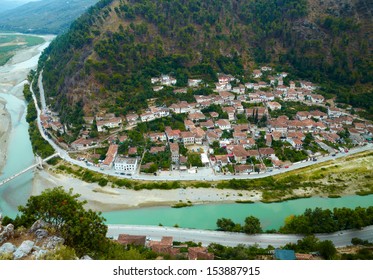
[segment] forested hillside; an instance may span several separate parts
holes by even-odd
[[[4,4],[8,9],[0,8],[0,30],[7,31],[15,31],[25,33],[50,34],[59,34],[67,30],[72,22],[91,6],[98,2],[98,0],[71,0],[67,1],[57,0],[42,0],[38,1],[34,1],[23,5],[16,5],[17,1],[11,5],[6,2]]]
[[[368,0],[336,1],[324,0],[205,0],[153,0],[102,0],[74,23],[68,33],[58,37],[44,53],[40,66],[45,66],[44,83],[54,108],[62,112],[62,122],[74,123],[84,114],[91,114],[104,108],[120,115],[132,110],[138,110],[146,106],[144,99],[158,95],[151,90],[150,77],[170,72],[177,78],[178,86],[184,86],[189,78],[200,77],[209,82],[216,81],[216,72],[222,72],[240,76],[244,82],[256,65],[269,64],[279,70],[287,71],[297,77],[323,84],[325,93],[334,93],[342,101],[372,110],[373,106],[371,87],[373,79],[372,40],[372,10]]]

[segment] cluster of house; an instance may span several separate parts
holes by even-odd
[[[215,258],[214,254],[208,252],[208,249],[205,247],[190,247],[186,244],[173,245],[173,236],[166,236],[162,237],[160,241],[153,241],[143,235],[139,235],[119,234],[117,241],[120,245],[126,246],[131,245],[147,247],[158,254],[162,254],[169,255],[174,258],[181,257],[185,257],[189,260],[214,260]],[[256,256],[257,259],[276,260],[321,260],[320,254],[318,252],[306,253],[297,253],[293,250],[288,250],[276,248],[275,250],[271,251],[266,255],[260,255]]]
[[[127,114],[125,118],[128,124],[128,125],[132,126],[135,125],[140,122],[149,122],[154,120],[160,118],[166,117],[170,115],[170,109],[166,107],[164,107],[150,106],[145,112],[139,115],[135,113],[133,113]]]
[[[132,245],[148,247],[153,251],[159,254],[166,254],[172,256],[172,257],[185,256],[190,260],[214,260],[214,254],[208,252],[207,247],[189,247],[185,244],[174,246],[173,243],[173,237],[167,236],[162,237],[161,241],[154,241],[150,240],[145,236],[141,236],[124,234],[120,234],[118,237],[117,242],[125,246]],[[183,248],[187,248],[187,252],[182,254],[181,250]]]
[[[352,116],[344,110],[334,107],[328,107],[324,97],[313,93],[317,86],[304,80],[297,83],[291,81],[288,86],[284,86],[284,79],[288,73],[281,73],[274,76],[266,76],[266,82],[262,81],[240,84],[239,80],[231,75],[219,74],[214,95],[195,95],[195,102],[180,101],[167,107],[151,106],[142,114],[130,113],[125,116],[126,125],[133,127],[140,122],[147,122],[173,114],[186,114],[185,124],[185,131],[176,130],[168,127],[164,131],[152,132],[147,135],[153,145],[150,152],[155,154],[169,148],[171,152],[172,163],[183,164],[186,160],[179,152],[179,143],[187,147],[191,145],[211,145],[217,141],[220,147],[226,149],[226,155],[214,155],[210,148],[209,159],[206,154],[201,155],[203,163],[222,167],[233,162],[241,164],[235,167],[237,173],[249,173],[255,169],[262,171],[266,170],[263,160],[271,160],[274,167],[285,166],[276,156],[271,146],[272,140],[280,140],[288,142],[294,149],[299,150],[303,149],[303,142],[307,133],[312,133],[317,142],[327,141],[333,143],[340,141],[339,132],[343,131],[347,126],[350,137],[354,144],[361,144],[372,138],[373,132],[373,125],[369,122],[356,122]],[[135,172],[139,160],[135,157],[123,157],[117,155],[117,147],[111,145],[105,160],[101,165],[105,168],[110,168],[114,167],[116,171],[127,174]],[[298,111],[292,120],[283,115],[276,118],[270,118],[270,111],[282,110],[282,101],[296,101],[323,106],[328,109],[326,113],[319,111]],[[85,121],[90,126],[96,118],[97,131],[102,132],[109,128],[122,128],[124,122],[121,117],[110,115],[86,117]],[[81,137],[71,144],[72,148],[77,150],[89,148],[96,144],[98,140],[89,137],[89,130],[81,132]],[[162,75],[151,79],[152,83],[158,86],[174,86],[177,80],[169,75]],[[238,124],[237,120],[243,117],[261,119],[266,116],[266,127],[259,128],[254,124]],[[270,67],[265,66],[260,69],[253,70],[253,78],[260,79],[264,72],[273,71]],[[261,149],[256,149],[256,140],[261,137],[260,132],[263,134],[267,148]],[[63,125],[57,126],[49,117],[43,121],[43,125],[63,129]],[[191,87],[201,86],[202,80],[198,79],[190,79],[187,84]],[[218,112],[207,110],[211,105],[218,105],[224,114],[224,119]],[[176,93],[187,89],[175,89]],[[255,164],[247,164],[254,158]],[[231,87],[232,82],[239,86]]]
[[[51,130],[55,132],[55,133],[62,134],[65,132],[65,128],[63,124],[61,124],[58,114],[49,110],[47,110],[47,111],[40,115],[40,118],[41,124],[45,132],[46,131]]]

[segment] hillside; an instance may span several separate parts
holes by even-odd
[[[96,3],[99,0],[72,0],[68,1],[54,0],[41,0],[43,1],[30,2],[20,6],[19,3],[16,7],[17,2],[10,5],[7,0],[5,3],[6,9],[0,9],[0,30],[7,31],[13,31],[25,33],[48,34],[59,34],[68,29],[71,23],[77,18],[89,7]]]
[[[290,72],[293,77],[307,79],[324,85],[324,94],[337,94],[339,99],[367,109],[373,105],[372,94],[367,94],[371,89],[373,77],[372,52],[372,9],[369,0],[338,1],[304,0],[232,0],[228,1],[216,0],[195,1],[177,0],[173,1],[159,0],[152,1],[142,0],[103,0],[76,21],[68,33],[56,39],[46,51],[41,62],[45,66],[44,83],[54,108],[62,113],[61,120],[66,123],[76,123],[83,114],[88,115],[103,109],[118,114],[124,114],[131,110],[138,111],[146,106],[144,101],[150,97],[159,97],[163,94],[153,93],[149,78],[166,72],[174,74],[178,81],[178,86],[184,86],[188,78],[201,77],[208,83],[216,81],[216,72],[222,72],[240,76],[246,81],[256,65],[270,64],[278,70]]]
[[[23,3],[20,1],[14,0],[10,1],[12,0],[4,0],[1,2],[0,9],[0,13],[7,10],[10,10],[22,5]]]

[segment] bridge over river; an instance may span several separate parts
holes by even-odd
[[[16,178],[29,171],[37,167],[41,167],[42,168],[43,163],[44,163],[55,157],[60,156],[59,153],[56,153],[44,159],[41,159],[38,155],[36,158],[36,163],[21,171],[7,178],[0,182],[0,187],[5,184]]]

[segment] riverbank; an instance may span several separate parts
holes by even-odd
[[[6,101],[0,98],[0,174],[1,174],[6,162],[8,147],[8,142],[10,134],[11,128],[11,117],[9,113],[6,109]]]
[[[259,187],[255,189],[242,190],[226,188],[194,188],[187,185],[191,182],[182,182],[181,188],[167,190],[155,189],[149,190],[145,189],[137,190],[112,187],[109,183],[107,187],[102,187],[97,183],[87,183],[75,177],[71,174],[56,171],[55,167],[51,167],[47,170],[39,171],[35,173],[32,194],[37,195],[47,188],[62,186],[67,190],[72,188],[74,193],[81,193],[81,198],[87,201],[87,207],[93,210],[105,212],[135,208],[142,208],[156,206],[171,206],[179,203],[194,204],[234,203],[241,202],[245,203],[258,202],[276,202],[291,199],[309,197],[334,197],[354,195],[361,193],[372,193],[371,173],[370,168],[373,164],[373,151],[367,151],[362,153],[319,164],[313,166],[271,177],[272,182],[283,185],[285,189],[278,190],[269,185]],[[299,182],[299,188],[285,186],[290,183]],[[305,187],[301,185],[310,181],[315,183],[311,186]],[[237,180],[237,184],[247,182]]]
[[[255,202],[262,200],[260,192],[252,191],[206,188],[187,188],[167,190],[161,190],[157,189],[151,190],[141,190],[137,191],[129,189],[125,189],[108,187],[102,187],[95,183],[87,183],[76,178],[71,177],[65,174],[59,174],[46,170],[42,170],[35,173],[33,185],[32,195],[37,195],[46,189],[59,186],[63,186],[66,191],[72,188],[74,193],[80,193],[82,199],[87,201],[87,208],[97,211],[105,212],[135,208],[141,208],[157,206],[170,206],[182,202],[186,203],[190,202],[194,205],[198,204],[217,203],[233,203],[239,200],[248,200]]]

